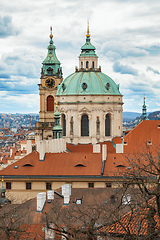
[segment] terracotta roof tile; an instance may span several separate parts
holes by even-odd
[[[139,150],[139,146],[141,146],[149,141],[151,141],[152,145],[155,146],[157,145],[158,146],[160,142],[160,120],[145,120],[140,123],[131,131],[125,136],[123,142],[125,143],[124,148],[124,152],[127,153],[133,153],[138,148]]]
[[[103,231],[106,231],[113,234],[120,235],[133,234],[131,235],[141,236],[146,235],[148,230],[148,212],[149,208],[147,208],[144,206],[136,208],[133,212],[130,212],[126,214],[118,221],[110,226],[109,226]],[[156,208],[156,202],[155,197],[151,199],[148,201],[149,205],[155,208]],[[158,230],[159,229],[159,225],[160,219],[158,215],[154,215],[156,216],[154,218],[157,224],[156,228],[154,229]]]
[[[51,176],[56,175],[54,176],[64,175],[68,176],[77,175],[100,175],[101,171],[102,163],[101,158],[101,154],[96,154],[98,153],[93,154],[79,153],[46,153],[45,156],[45,160],[43,161],[39,161],[39,155],[40,154],[35,151],[28,155],[9,166],[5,169],[1,171],[1,174],[5,176],[8,175],[36,175],[34,176],[41,175],[47,175]],[[75,167],[75,166],[77,162],[85,164],[86,167]],[[18,169],[14,169],[14,166],[18,166]]]

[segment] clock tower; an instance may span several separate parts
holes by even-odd
[[[50,41],[49,43],[47,56],[43,62],[42,64],[43,64],[41,71],[41,75],[39,87],[40,102],[39,121],[40,122],[37,122],[35,126],[35,130],[36,136],[38,135],[39,136],[37,140],[47,139],[52,138],[52,130],[54,123],[54,119],[55,103],[56,105],[55,99],[55,95],[57,91],[57,85],[59,85],[62,81],[63,80],[62,75],[62,68],[58,59],[57,58],[55,51],[56,48],[53,43],[52,26],[51,28]]]

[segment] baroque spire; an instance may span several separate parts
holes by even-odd
[[[57,57],[56,54],[55,50],[56,48],[53,43],[53,40],[52,27],[50,27],[50,33],[49,38],[50,36],[50,41],[49,43],[47,56],[43,62],[42,65],[43,63],[42,70],[42,77],[45,76],[56,76],[62,78],[62,68],[60,66],[60,62]]]
[[[144,102],[142,106],[142,120],[148,120],[147,115],[147,107],[145,103],[145,95],[144,98]]]

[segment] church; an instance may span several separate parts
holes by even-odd
[[[63,80],[62,67],[56,55],[52,32],[51,29],[50,39],[47,56],[43,62],[39,87],[40,103],[39,121],[35,125],[35,136],[36,150],[32,151],[32,140],[27,140],[27,155],[21,159],[0,171],[0,178],[4,179],[4,184],[7,192],[6,196],[13,200],[20,201],[33,198],[40,192],[44,192],[57,189],[67,183],[71,184],[73,188],[117,188],[123,186],[125,180],[121,171],[130,169],[130,166],[126,162],[125,153],[134,158],[134,153],[145,143],[150,146],[158,146],[160,137],[160,120],[146,120],[146,106],[144,102],[143,109],[145,117],[134,129],[124,136],[122,134],[122,115],[123,97],[119,90],[119,86],[110,77],[103,73],[101,68],[98,64],[98,58],[95,47],[91,44],[90,32],[88,26],[86,37],[86,41],[82,47],[79,57],[79,68],[75,67],[75,71]]]
[[[39,121],[36,125],[35,136],[36,134],[36,140],[48,139],[52,139],[53,135],[52,131],[54,118],[55,105],[58,104],[58,109],[61,114],[61,125],[63,129],[63,137],[65,137],[67,143],[77,144],[81,143],[86,144],[90,143],[94,144],[110,140],[114,137],[122,136],[122,108],[123,102],[122,95],[119,90],[119,85],[114,82],[111,78],[102,72],[101,68],[98,64],[98,57],[95,51],[96,49],[91,43],[89,28],[88,26],[85,43],[81,48],[81,52],[79,56],[79,68],[75,67],[75,72],[71,74],[63,80],[62,75],[62,68],[55,52],[55,47],[53,43],[53,37],[51,29],[50,39],[47,56],[43,62],[41,73],[41,82],[39,86],[40,104]]]

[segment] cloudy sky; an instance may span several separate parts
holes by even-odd
[[[54,43],[56,47],[56,54],[61,63],[64,78],[74,71],[76,66],[78,66],[78,56],[80,53],[80,48],[84,44],[87,25],[87,19],[89,19],[92,44],[96,47],[96,52],[99,57],[99,64],[102,68],[102,72],[110,76],[115,82],[120,84],[120,90],[124,97],[124,111],[130,111],[141,112],[141,107],[143,103],[143,98],[145,93],[148,112],[160,110],[160,8],[160,0],[66,0],[0,0],[0,112],[21,113],[33,112],[38,113],[39,109],[39,98],[37,85],[40,81],[40,75],[42,63],[47,53],[47,47],[49,42],[50,26],[54,27],[53,28]]]

